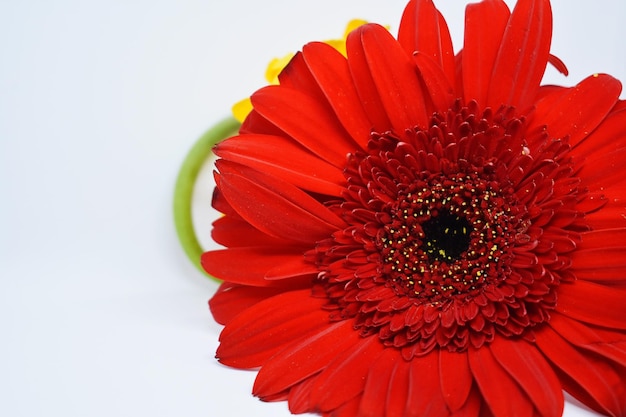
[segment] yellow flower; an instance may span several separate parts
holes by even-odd
[[[275,85],[279,83],[278,76],[291,60],[295,54],[294,53],[290,53],[280,58],[275,58],[270,61],[266,69],[265,77],[268,83]],[[367,21],[359,19],[352,19],[347,25],[342,38],[340,39],[334,39],[323,41],[335,48],[345,56],[346,54],[346,39],[349,33],[355,29],[367,23]],[[252,105],[249,98],[246,98],[234,104],[232,108],[233,115],[239,122],[243,122],[252,109]]]

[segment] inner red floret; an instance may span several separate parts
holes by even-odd
[[[513,109],[480,112],[473,102],[467,107],[457,106],[444,115],[434,114],[427,128],[419,127],[399,133],[373,134],[368,151],[349,156],[345,173],[348,184],[343,201],[330,204],[351,226],[318,243],[315,256],[321,272],[319,287],[329,300],[327,307],[333,320],[352,318],[363,335],[376,333],[388,345],[402,348],[406,358],[423,354],[437,346],[458,352],[491,341],[497,332],[505,335],[532,338],[532,328],[546,320],[556,301],[555,289],[562,280],[568,279],[569,253],[574,247],[580,227],[574,205],[581,196],[567,154],[568,146],[565,141],[548,139],[543,132],[526,133],[523,120],[514,117]],[[567,242],[559,246],[545,244],[542,236],[550,236],[550,241]]]
[[[514,212],[517,207],[512,196],[501,197],[499,183],[492,179],[481,178],[475,172],[450,175],[432,175],[428,178],[401,185],[404,190],[398,193],[398,200],[385,208],[390,217],[376,239],[383,263],[382,272],[394,283],[398,293],[420,298],[429,303],[450,303],[453,296],[468,300],[489,285],[499,283],[510,270],[510,243],[514,241],[516,230],[522,227],[520,217]]]

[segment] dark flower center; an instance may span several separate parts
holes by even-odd
[[[457,216],[446,211],[438,214],[422,224],[422,229],[424,233],[423,243],[421,249],[426,252],[430,261],[437,261],[450,263],[458,260],[465,251],[469,248],[470,240],[471,224],[463,217]]]
[[[452,174],[429,174],[422,178],[414,178],[402,183],[396,201],[388,203],[382,211],[390,215],[381,218],[383,225],[376,242],[383,261],[381,271],[392,283],[397,294],[418,298],[437,304],[450,302],[452,297],[468,298],[486,285],[498,283],[509,269],[510,247],[514,239],[513,231],[522,226],[514,196],[508,195],[501,190],[502,186],[489,172],[476,170],[468,173],[459,172]]]
[[[566,156],[569,148],[566,142],[548,139],[545,132],[525,133],[523,120],[514,118],[512,109],[502,109],[495,114],[488,109],[480,115],[474,102],[467,107],[456,106],[445,115],[434,114],[429,128],[416,127],[399,135],[391,132],[373,135],[367,151],[350,155],[345,171],[348,185],[341,201],[328,203],[330,207],[345,219],[350,226],[318,244],[312,258],[320,269],[318,289],[329,300],[327,306],[332,320],[355,319],[355,325],[363,335],[376,334],[388,345],[402,349],[406,358],[423,354],[438,346],[455,352],[490,342],[497,333],[510,337],[532,337],[532,329],[546,321],[556,302],[556,289],[561,281],[568,279],[569,255],[584,225],[575,209],[576,201],[584,196],[584,191],[578,190],[570,160]]]

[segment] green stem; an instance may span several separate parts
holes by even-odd
[[[218,123],[201,136],[188,153],[179,171],[175,186],[173,206],[175,226],[179,240],[186,254],[193,264],[203,273],[208,276],[202,267],[200,262],[201,256],[204,251],[197,238],[193,224],[191,208],[194,186],[200,170],[205,162],[212,154],[212,149],[215,144],[224,139],[235,134],[240,126],[239,122],[233,118],[226,118]]]

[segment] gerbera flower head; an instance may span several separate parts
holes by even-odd
[[[279,84],[262,88],[251,96],[253,108],[237,135],[217,145],[215,206],[225,215],[214,223],[213,239],[227,248],[205,253],[201,261],[207,272],[225,281],[209,304],[216,320],[224,325],[217,356],[222,363],[238,368],[260,368],[253,393],[265,401],[287,400],[293,413],[316,412],[332,417],[399,416],[561,416],[564,402],[563,390],[597,412],[612,416],[626,416],[626,204],[624,160],[626,153],[626,106],[619,99],[621,83],[607,74],[595,74],[571,88],[540,85],[548,62],[565,72],[563,64],[550,53],[552,20],[549,0],[519,0],[512,13],[502,0],[488,0],[467,6],[464,45],[455,55],[446,22],[430,0],[413,0],[406,6],[396,40],[382,25],[363,24],[348,35],[346,56],[324,43],[307,43],[279,75]]]

